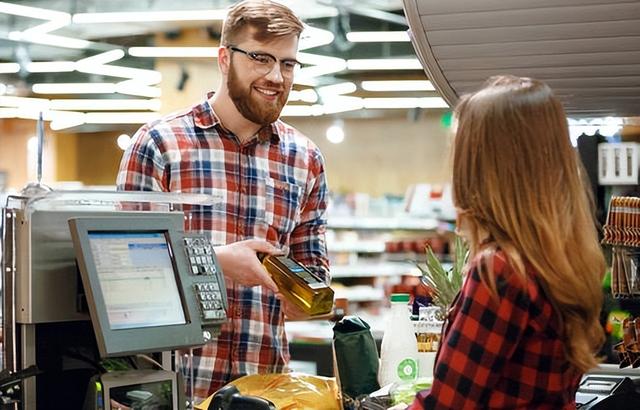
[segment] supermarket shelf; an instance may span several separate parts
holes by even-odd
[[[384,300],[385,296],[384,290],[379,288],[375,288],[371,286],[353,286],[346,288],[341,288],[335,289],[335,298],[344,298],[351,302],[355,302],[378,301]]]
[[[385,251],[385,243],[382,241],[343,241],[341,242],[327,242],[327,247],[328,251],[333,252],[344,252],[367,253],[381,253]]]
[[[420,276],[420,270],[412,264],[408,263],[382,263],[380,264],[366,264],[344,265],[339,265],[331,266],[330,270],[332,278],[366,277],[396,276],[405,275]]]
[[[430,218],[391,217],[387,218],[379,217],[356,217],[350,216],[348,217],[329,217],[327,227],[331,229],[366,229],[389,230],[432,230],[437,229],[440,225],[438,220]]]

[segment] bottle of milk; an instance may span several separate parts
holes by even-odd
[[[414,327],[410,319],[407,305],[410,298],[408,294],[392,294],[390,298],[391,302],[391,313],[386,325],[382,341],[381,350],[381,360],[378,375],[378,380],[381,387],[392,383],[402,383],[414,381],[418,375],[418,355],[417,342]]]

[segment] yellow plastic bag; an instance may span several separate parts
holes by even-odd
[[[235,386],[242,395],[257,396],[269,400],[280,410],[341,410],[340,397],[335,378],[330,378],[299,373],[285,373],[281,374],[260,374],[244,376],[229,383]],[[213,396],[208,398],[202,403],[194,407],[197,409],[206,410]]]

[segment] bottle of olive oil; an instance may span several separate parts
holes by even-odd
[[[307,314],[311,316],[326,314],[332,311],[333,304],[334,292],[325,282],[325,281],[296,261],[289,257],[281,255],[268,255],[259,253],[258,256],[266,270],[270,273],[274,281],[278,286],[279,290],[288,300],[296,305]]]

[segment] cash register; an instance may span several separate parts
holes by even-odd
[[[127,408],[182,409],[189,399],[184,393],[190,372],[184,353],[216,337],[226,320],[226,287],[211,241],[202,230],[199,217],[206,207],[216,211],[220,205],[216,199],[206,195],[138,192],[52,191],[28,196],[10,196],[2,210],[2,285],[5,290],[3,304],[3,370],[11,379],[24,376],[17,394],[18,410],[67,408],[102,409]]]
[[[615,365],[607,365],[605,364],[584,375],[581,381],[576,394],[576,407],[581,410],[635,410],[640,409],[640,375],[636,369],[624,370],[626,369],[620,369]]]

